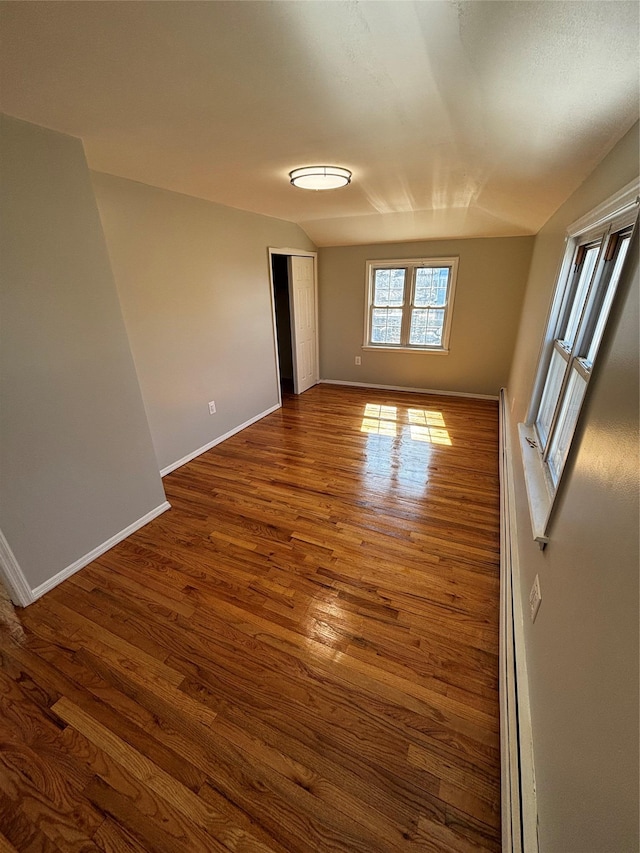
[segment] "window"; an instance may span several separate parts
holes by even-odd
[[[635,183],[570,228],[567,249],[557,284],[529,417],[528,424],[520,425],[521,441],[534,536],[543,545],[547,540],[546,531],[553,502],[568,456],[584,399],[628,253],[637,216],[637,184]]]
[[[364,346],[373,349],[394,349],[398,350],[447,352],[458,262],[457,258],[368,261],[366,267],[367,293],[367,305]]]

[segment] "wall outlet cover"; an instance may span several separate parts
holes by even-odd
[[[355,365],[360,366],[361,364],[361,356],[356,356],[355,359]]]
[[[209,414],[213,415],[214,414],[216,413],[216,406],[214,401],[210,401],[208,404],[209,410]]]

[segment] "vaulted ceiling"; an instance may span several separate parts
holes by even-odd
[[[634,2],[488,2],[295,0],[212,2],[10,2],[2,4],[0,108],[7,114],[82,138],[90,168],[243,209],[298,222],[318,246],[453,237],[534,234],[638,118],[638,4]],[[353,171],[353,184],[340,190],[314,193],[291,187],[287,174],[292,168],[320,163],[342,165]]]

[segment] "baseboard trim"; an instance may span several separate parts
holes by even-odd
[[[165,476],[231,437],[282,407],[278,403],[215,439],[164,468],[160,470],[161,478]]]
[[[25,607],[32,603],[35,599],[23,573],[3,533],[0,530],[0,575],[14,604],[18,606]]]
[[[353,387],[368,388],[376,390],[384,390],[406,392],[445,396],[449,396],[499,401],[498,395],[485,395],[466,392],[454,391],[448,391],[424,388],[357,382],[342,380],[324,379],[320,379],[318,383],[323,384],[341,385]]]
[[[502,853],[535,853],[539,850],[537,830],[537,805],[533,751],[533,742],[524,638],[524,628],[519,566],[514,481],[509,419],[506,390],[502,389],[500,397],[500,531],[501,535],[500,586],[500,633],[499,668],[502,824]]]
[[[31,590],[32,601],[36,600],[103,554],[160,515],[172,507],[166,500],[160,505],[107,540],[43,583]]]

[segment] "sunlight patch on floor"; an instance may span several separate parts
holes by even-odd
[[[445,423],[441,412],[421,409],[409,409],[408,414],[410,429],[410,433],[413,440],[448,446],[452,444],[449,434],[445,427]]]
[[[411,440],[444,446],[451,446],[452,442],[446,427],[442,413],[438,411],[422,409],[410,408],[407,412],[409,430],[408,434]],[[398,407],[393,406],[368,403],[365,407],[360,430],[365,433],[390,437],[407,434],[403,424],[399,422]]]

